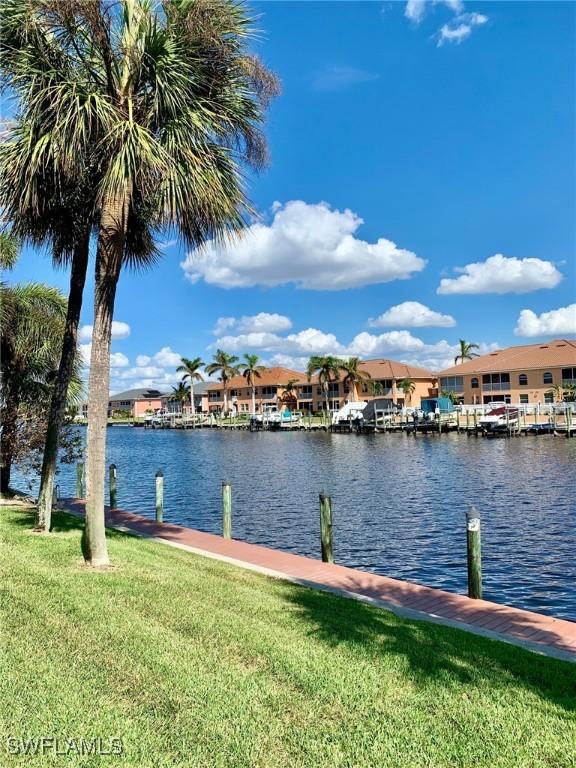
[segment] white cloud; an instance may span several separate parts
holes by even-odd
[[[136,358],[136,365],[139,366],[146,366],[150,364],[152,360],[152,358],[146,355],[138,355]]]
[[[273,333],[288,330],[292,327],[292,321],[286,316],[275,313],[269,313],[261,312],[252,316],[244,316],[239,318],[229,317],[222,317],[218,318],[213,332],[215,336],[220,336],[227,331],[233,330],[239,333],[264,332],[268,332]]]
[[[163,348],[153,356],[152,360],[158,365],[164,367],[175,367],[181,364],[181,356],[179,353],[173,352],[169,346]]]
[[[130,336],[131,330],[129,324],[119,321],[112,321],[112,339],[117,340],[126,338]],[[93,329],[93,325],[83,325],[79,331],[79,341],[91,341]]]
[[[535,258],[526,258],[522,259],[505,257],[501,254],[497,254],[482,262],[472,263],[455,270],[462,273],[459,277],[442,279],[436,293],[445,294],[526,293],[545,288],[552,288],[558,285],[562,279],[562,275],[556,268],[553,263]]]
[[[546,312],[539,315],[528,309],[521,310],[514,333],[519,336],[529,337],[576,334],[576,304],[570,305]]]
[[[317,329],[309,328],[294,334],[290,334],[286,336],[281,336],[272,333],[258,332],[225,336],[218,339],[211,347],[224,349],[229,352],[241,352],[247,349],[256,349],[268,352],[280,352],[285,354],[294,355],[335,354],[343,351],[343,347],[338,341],[334,334],[327,334]]]
[[[110,368],[117,368],[124,367],[129,365],[129,361],[128,357],[124,354],[120,352],[114,352],[110,354]]]
[[[339,91],[362,83],[369,82],[379,79],[380,74],[348,66],[328,66],[314,73],[312,77],[312,86],[314,90],[327,92],[334,91]]]
[[[157,242],[156,244],[159,249],[164,251],[169,249],[175,245],[177,244],[177,239],[172,239],[170,240]]]
[[[455,319],[451,316],[432,310],[418,301],[407,301],[392,307],[382,314],[375,318],[371,318],[368,322],[369,327],[373,328],[390,326],[407,327],[451,327],[457,324]]]
[[[405,16],[415,23],[419,23],[423,18],[427,10],[427,6],[438,5],[444,5],[450,8],[454,13],[458,13],[462,10],[463,6],[462,0],[408,0],[405,7]]]
[[[437,45],[440,47],[446,43],[454,43],[459,44],[470,36],[474,27],[483,25],[488,21],[488,17],[482,14],[476,13],[465,13],[457,16],[449,23],[443,25],[438,32],[438,40]]]
[[[272,222],[268,225],[257,223],[249,227],[241,238],[231,244],[222,246],[212,241],[208,242],[203,250],[190,253],[181,265],[187,278],[194,283],[201,279],[223,287],[275,286],[292,283],[300,288],[312,290],[339,290],[401,279],[407,279],[424,268],[426,262],[410,251],[399,248],[391,241],[381,237],[376,243],[369,243],[353,236],[363,222],[361,218],[348,209],[344,211],[332,210],[326,202],[313,205],[297,200],[275,207]]]
[[[356,335],[346,350],[349,354],[364,357],[371,357],[386,356],[394,353],[405,352],[412,352],[422,350],[425,345],[423,341],[416,337],[412,336],[408,330],[386,332],[379,335],[374,335],[366,332],[362,332]]]
[[[84,364],[84,365],[88,366],[90,363],[91,350],[92,344],[88,343],[79,345],[80,355]]]

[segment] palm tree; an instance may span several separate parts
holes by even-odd
[[[406,402],[411,402],[411,399],[416,387],[414,381],[409,378],[404,378],[398,382],[397,386],[403,393]]]
[[[317,375],[319,384],[322,388],[324,392],[325,406],[327,414],[329,411],[329,384],[333,381],[338,381],[341,365],[341,361],[336,357],[329,355],[323,356],[311,356],[308,363],[307,372],[309,382],[313,375]]]
[[[173,387],[170,399],[174,401],[179,402],[181,406],[190,399],[190,387],[186,385],[182,380],[177,387]]]
[[[373,400],[378,396],[382,395],[384,390],[383,386],[381,382],[376,380],[369,380],[368,383],[368,388]]]
[[[87,163],[95,162],[101,173],[95,192],[98,231],[93,332],[89,384],[87,452],[88,491],[86,508],[85,559],[94,566],[108,565],[104,523],[105,442],[107,413],[111,328],[117,284],[120,277],[131,215],[140,210],[146,222],[157,231],[176,229],[189,248],[197,247],[210,237],[221,241],[241,229],[245,222],[247,203],[242,183],[241,163],[260,168],[266,160],[266,145],[260,127],[268,101],[278,90],[276,78],[245,52],[251,24],[242,6],[231,0],[222,0],[209,4],[179,0],[154,5],[146,0],[121,0],[120,6],[101,0],[84,3],[64,3],[59,0],[4,0],[0,8],[2,27],[0,54],[18,62],[21,71],[32,62],[48,72],[31,98],[25,79],[11,81],[23,119],[38,127],[37,163],[49,156],[56,178],[69,186],[82,178]]]
[[[563,401],[573,403],[571,402],[576,402],[576,384],[566,384],[563,388]]]
[[[354,402],[358,400],[358,386],[365,383],[369,379],[371,379],[370,373],[360,370],[361,361],[359,357],[352,357],[347,360],[340,362],[340,370],[344,372],[343,382],[345,386],[348,386],[351,391],[351,401]]]
[[[196,413],[194,394],[194,383],[197,381],[203,381],[204,379],[199,369],[205,365],[205,364],[200,357],[190,359],[182,357],[181,360],[181,365],[176,368],[177,373],[183,373],[182,379],[182,383],[189,382],[189,393],[192,413],[194,422]]]
[[[2,430],[0,440],[1,467],[0,472],[0,489],[6,492],[10,483],[12,461],[18,437],[20,409],[27,404],[36,405],[40,402],[47,405],[59,357],[66,316],[66,300],[57,289],[38,283],[10,285],[2,285],[0,299],[7,321],[2,325],[1,348],[2,395]]]
[[[555,402],[560,403],[564,401],[564,387],[560,384],[555,384],[548,390],[546,394],[553,396]]]
[[[460,346],[460,350],[458,355],[454,359],[455,364],[461,363],[479,356],[480,355],[472,350],[479,349],[479,344],[466,342],[464,339],[460,339],[459,342]]]
[[[267,369],[260,362],[260,357],[256,354],[245,354],[244,357],[245,362],[241,364],[240,368],[248,386],[251,387],[252,405],[252,415],[255,415],[256,409],[256,393],[255,379],[261,377],[261,373]]]
[[[219,379],[223,385],[223,391],[224,411],[226,414],[228,410],[227,393],[227,389],[228,381],[235,376],[239,375],[240,371],[238,366],[239,358],[222,350],[218,349],[214,357],[213,362],[206,366],[205,370],[208,375],[219,374]]]
[[[294,409],[297,404],[296,386],[300,380],[296,378],[290,378],[283,387],[283,391],[282,400],[286,405],[288,407]]]

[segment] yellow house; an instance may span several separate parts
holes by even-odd
[[[520,346],[514,346],[477,357],[446,369],[439,374],[439,390],[454,392],[463,404],[485,404],[497,401],[518,404],[541,404],[554,402],[554,393],[552,389],[555,385],[564,386],[576,384],[576,340],[557,339],[549,342]]]

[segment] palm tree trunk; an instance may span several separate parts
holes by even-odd
[[[196,414],[195,410],[194,389],[194,382],[192,376],[190,378],[190,393],[191,405],[192,413],[191,411],[193,428],[195,427],[195,418]]]
[[[73,256],[71,268],[69,296],[65,328],[62,344],[62,352],[57,377],[52,395],[43,459],[41,480],[35,524],[35,530],[50,532],[53,491],[56,469],[59,436],[65,410],[69,385],[72,374],[77,347],[77,336],[89,255],[89,242],[90,232],[88,228],[76,245]]]
[[[255,391],[256,389],[254,385],[252,385],[252,413],[253,417],[255,414],[256,396]]]
[[[227,384],[225,380],[223,383],[223,400],[224,414],[226,417],[228,408],[227,407]]]
[[[84,556],[87,563],[94,566],[108,566],[109,560],[106,546],[104,503],[106,434],[109,393],[109,374],[111,331],[117,283],[120,275],[126,235],[127,207],[127,198],[116,197],[105,202],[102,210],[96,266],[96,275],[93,330],[88,394],[87,467],[87,494],[85,527],[83,543]]]

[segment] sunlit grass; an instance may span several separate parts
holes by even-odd
[[[48,537],[31,534],[32,512],[6,508],[1,511],[3,586],[2,630],[3,634],[1,717],[5,734],[20,737],[49,735],[62,738],[122,738],[123,757],[11,756],[3,744],[0,765],[116,766],[249,767],[307,767],[524,766],[573,766],[576,761],[576,670],[575,666],[440,626],[402,620],[389,613],[362,604],[277,581],[218,562],[117,533],[109,534],[113,570],[94,573],[81,564],[78,521],[58,513],[55,532]]]

